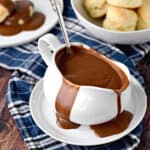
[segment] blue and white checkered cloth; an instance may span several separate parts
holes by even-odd
[[[7,95],[7,99],[9,110],[11,114],[16,122],[22,136],[27,144],[29,149],[34,150],[44,150],[46,149],[51,150],[55,149],[62,150],[94,150],[132,150],[137,147],[140,141],[140,137],[142,130],[143,125],[141,122],[136,129],[126,136],[119,140],[115,142],[100,146],[95,146],[85,147],[70,145],[54,140],[39,129],[33,120],[29,108],[29,100],[31,92],[37,81],[42,78],[47,67],[39,54],[37,47],[37,41],[33,41],[33,42],[23,45],[15,47],[7,48],[0,49],[0,66],[10,70],[15,70],[11,77],[9,81]],[[150,49],[150,43],[147,43],[139,45],[121,46],[111,45],[97,39],[93,38],[79,22],[76,18],[71,6],[69,0],[64,0],[64,16],[65,22],[67,29],[69,35],[70,41],[77,41],[82,42],[97,50],[103,54],[113,59],[121,62],[128,66],[129,70],[139,81],[143,86],[143,79],[140,75],[135,66],[141,59]],[[54,34],[63,42],[63,37],[58,24],[51,32]],[[120,49],[123,51],[121,53]]]

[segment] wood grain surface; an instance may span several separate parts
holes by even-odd
[[[137,67],[142,75],[143,75],[145,83],[145,87],[148,99],[147,98],[148,102],[147,111],[145,117],[144,128],[143,133],[141,137],[141,142],[138,148],[138,150],[150,150],[150,51],[145,57],[138,65]]]
[[[0,144],[0,150],[27,150],[27,147],[22,138],[15,123],[10,114],[7,107],[5,93],[6,95],[6,91],[7,83],[9,79],[12,72],[4,69],[2,68],[0,68],[0,107],[3,108],[2,113],[1,119],[5,120],[10,124],[11,128],[11,133],[7,140],[1,143]],[[150,52],[139,64],[137,67],[141,73],[144,77],[146,90],[148,97],[148,108],[145,117],[144,129],[141,138],[141,142],[138,148],[136,149],[141,150],[150,150]]]
[[[17,126],[14,121],[8,110],[6,102],[6,90],[7,84],[11,74],[11,71],[8,71],[2,68],[0,68],[0,108],[2,108],[2,112],[0,120],[1,119],[5,121],[7,121],[10,126],[11,130],[10,131],[10,136],[8,136],[8,138],[4,141],[0,143],[0,150],[27,150],[27,147],[22,138],[17,127]]]

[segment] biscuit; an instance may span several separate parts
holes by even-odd
[[[115,6],[126,8],[136,8],[141,6],[142,5],[142,1],[144,0],[107,0],[108,4]]]
[[[27,0],[23,1],[19,0],[21,1],[16,1],[14,2],[15,6],[13,13],[8,17],[7,18],[4,23],[4,25],[9,26],[14,26],[23,25],[29,21],[32,17],[34,13],[34,6],[32,2]]]
[[[143,29],[149,29],[150,27],[150,0],[144,0],[142,5],[139,9],[138,7],[137,13],[138,15],[138,19],[137,28],[138,30]]]
[[[9,16],[13,9],[14,5],[12,1],[10,0],[0,0],[0,23],[1,23]]]
[[[108,8],[107,12],[106,17],[103,22],[103,27],[107,29],[118,31],[131,31],[135,30],[137,21],[137,14],[132,10],[124,8],[111,6],[108,6]]]
[[[99,18],[105,15],[107,10],[107,7],[106,0],[84,0],[83,4],[85,8],[89,14],[92,18]]]

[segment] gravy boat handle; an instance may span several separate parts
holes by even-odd
[[[39,51],[42,57],[48,66],[51,64],[51,61],[53,53],[55,53],[59,48],[62,44],[61,43],[57,38],[57,37],[52,34],[47,34],[43,36],[38,40],[38,45]]]

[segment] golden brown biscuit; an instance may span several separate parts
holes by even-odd
[[[137,12],[138,14],[138,18],[137,29],[149,29],[150,27],[150,0],[144,0],[142,6],[143,7],[138,8]]]
[[[0,23],[1,23],[9,16],[13,9],[14,5],[12,1],[10,0],[0,0]]]
[[[115,6],[127,8],[136,8],[141,6],[142,5],[142,1],[144,0],[107,0],[108,4]]]
[[[85,8],[89,14],[92,18],[99,18],[105,15],[107,10],[107,7],[106,0],[84,0],[84,3],[83,4]]]
[[[4,21],[7,17],[8,15],[9,17],[9,12],[7,8],[0,4],[0,23]]]
[[[124,8],[111,6],[108,6],[107,15],[106,13],[106,18],[105,18],[103,23],[103,27],[111,30],[120,31],[131,31],[135,30],[137,21],[137,17],[136,13],[132,10]]]
[[[28,0],[22,0],[24,1],[18,0],[20,1],[16,1],[14,2],[15,6],[13,13],[5,20],[4,24],[7,26],[14,26],[23,25],[29,21],[32,17],[34,12],[34,6],[32,2]]]

